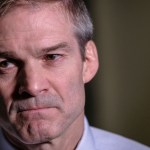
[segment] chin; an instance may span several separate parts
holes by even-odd
[[[37,121],[33,121],[28,124],[29,125],[24,126],[16,132],[20,134],[18,134],[18,140],[25,144],[38,144],[51,141],[52,140],[58,137],[62,134],[64,130],[63,126],[58,123],[52,123],[48,121],[43,120],[39,120]]]

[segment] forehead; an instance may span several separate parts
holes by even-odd
[[[71,22],[68,15],[62,6],[59,2],[54,2],[56,3],[41,3],[38,5],[33,6],[25,5],[17,6],[9,11],[7,14],[0,18],[0,26],[2,30],[0,30],[0,34],[5,32],[5,34],[11,32],[17,32],[36,31],[42,29],[42,33],[44,29],[46,30],[51,28],[51,31],[55,30],[55,28],[59,28],[63,30],[65,29],[63,28],[71,28]]]
[[[11,11],[6,14],[5,16],[0,18],[0,51],[17,52],[15,53],[22,56],[25,54],[31,54],[35,53],[35,50],[42,49],[46,47],[50,47],[56,44],[64,42],[67,43],[73,47],[78,45],[76,38],[74,35],[72,27],[72,23],[70,21],[68,16],[59,4],[60,3],[54,3],[50,5],[47,5],[43,4],[39,6],[34,8],[25,6],[17,7]]]

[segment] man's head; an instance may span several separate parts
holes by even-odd
[[[12,3],[8,4],[4,3],[2,7],[4,10],[0,18],[0,99],[0,125],[8,135],[9,139],[13,142],[17,140],[25,144],[34,145],[34,144],[47,143],[53,141],[58,141],[67,137],[79,139],[83,131],[84,103],[85,103],[84,84],[92,79],[96,72],[98,67],[98,59],[95,44],[91,41],[92,25],[87,29],[84,23],[86,19],[82,20],[83,14],[79,17],[80,13],[86,11],[85,7],[83,2],[77,4],[75,0],[69,1],[47,1],[17,1],[16,5],[14,0],[12,0]],[[83,60],[81,56],[81,46],[85,51]],[[73,17],[75,9],[81,10],[75,13],[77,17]],[[83,23],[77,23],[78,20]],[[85,30],[90,30],[89,33]]]

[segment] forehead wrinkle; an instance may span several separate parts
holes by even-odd
[[[12,26],[14,24],[16,25],[14,26],[19,25],[14,21],[15,19],[20,20],[21,25],[23,23],[24,23],[26,27],[25,29],[24,27],[22,31],[24,32],[32,30],[34,31],[36,26],[40,26],[40,23],[46,22],[44,23],[47,24],[47,27],[50,22],[48,21],[47,23],[48,17],[48,12],[50,16],[51,12],[57,16],[54,17],[58,18],[59,23],[63,23],[63,22],[68,20],[69,22],[69,18],[63,7],[57,2],[53,3],[55,4],[47,4],[49,3],[43,4],[39,4],[38,7],[34,6],[32,7],[28,6],[28,8],[26,5],[21,7],[17,7],[17,5],[13,10],[3,17],[0,17],[0,22],[4,20],[5,20],[6,17],[10,17],[11,20],[11,14],[13,14],[13,16],[18,16],[14,18]],[[23,15],[26,16],[25,19],[22,17]],[[45,7],[44,8],[44,9],[41,8]],[[37,14],[40,13],[40,15]],[[61,15],[61,17],[58,16]],[[33,27],[35,28],[30,28]]]
[[[45,31],[44,31],[47,35],[48,34],[47,31],[48,29],[50,34],[51,33],[55,32],[53,26],[58,26],[62,25],[63,27],[64,22],[67,23],[72,26],[68,16],[60,4],[56,3],[49,7],[41,4],[39,6],[37,9],[33,9],[36,11],[28,11],[28,9],[32,9],[31,10],[34,8],[25,8],[23,9],[21,14],[19,15],[18,15],[22,8],[17,8],[12,12],[8,13],[6,17],[3,17],[3,19],[0,18],[0,24],[3,29],[4,30],[0,31],[3,39],[0,39],[0,41],[4,39],[8,40],[14,37],[14,34],[12,33],[16,33],[16,36],[20,33],[27,35],[29,33],[34,32],[34,34],[38,34],[40,32],[41,26],[43,26],[43,22],[45,24],[44,27]],[[50,16],[51,18],[51,14],[55,14],[55,18],[58,18],[56,25],[55,23],[50,21],[49,18]],[[14,22],[13,20],[12,24],[9,22],[8,24],[8,20],[11,20],[11,13],[14,15],[17,22]],[[40,7],[45,7],[45,9],[40,9]],[[22,25],[23,23],[23,25],[20,29],[20,24]],[[23,16],[26,16],[24,20]],[[10,29],[10,24],[11,24],[11,28]],[[43,28],[42,27],[42,31],[43,33]],[[16,39],[19,37],[15,37]],[[31,37],[30,34],[29,37]],[[39,13],[40,15],[37,14]],[[10,17],[9,15],[10,13]],[[37,31],[38,33],[36,33]],[[20,36],[19,38],[21,38]],[[54,19],[54,16],[53,17]],[[5,34],[7,35],[4,35]]]

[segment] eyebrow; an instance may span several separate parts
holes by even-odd
[[[38,49],[34,52],[38,55],[42,55],[47,53],[51,51],[54,51],[60,49],[66,49],[64,50],[69,51],[71,48],[68,44],[67,42],[61,42],[63,43],[59,43],[45,48]],[[6,50],[1,50],[0,48],[0,58],[11,58],[18,59],[16,52],[14,52]]]
[[[61,43],[59,43],[55,45],[48,47],[40,49],[38,51],[39,54],[43,54],[47,53],[51,51],[54,51],[60,49],[65,49],[67,51],[71,49],[71,47],[67,44],[69,43],[63,42]]]
[[[7,51],[3,51],[1,52],[0,50],[0,58],[16,58],[16,56],[14,52]]]
[[[62,48],[70,48],[70,46],[65,42],[61,43],[59,43],[53,46],[49,47],[45,49],[45,48],[42,50],[49,50],[47,51],[51,50],[54,50]]]

